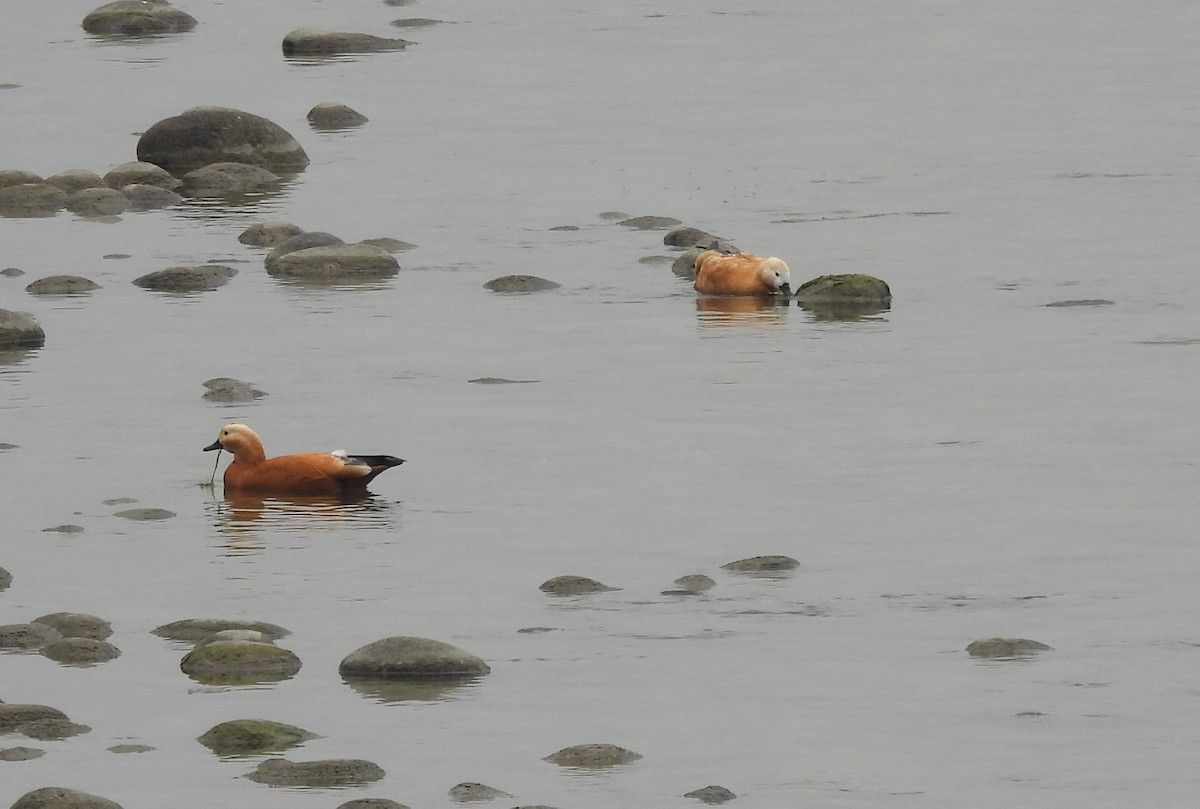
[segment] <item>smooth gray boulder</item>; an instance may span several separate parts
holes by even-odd
[[[102,178],[104,184],[111,188],[116,188],[120,189],[133,184],[157,186],[172,190],[178,190],[182,185],[182,181],[160,166],[153,163],[141,161],[131,161],[119,165],[109,170]]]
[[[131,183],[120,188],[120,192],[124,195],[128,202],[128,208],[132,211],[139,211],[156,210],[175,206],[183,202],[183,197],[171,189],[147,183]]]
[[[225,161],[214,163],[198,168],[184,174],[181,192],[184,196],[199,197],[228,197],[267,192],[277,190],[281,183],[281,178],[274,173],[260,166],[247,163]]]
[[[0,216],[11,217],[41,217],[52,216],[64,207],[68,195],[58,186],[44,182],[30,182],[0,187]]]
[[[33,619],[34,623],[46,624],[58,630],[64,638],[87,638],[97,640],[104,640],[110,637],[113,631],[110,623],[102,618],[88,614],[68,612],[59,612],[46,615]]]
[[[94,172],[86,169],[71,169],[56,174],[45,179],[47,183],[57,186],[69,195],[86,188],[102,187],[104,184],[102,178]]]
[[[245,776],[251,780],[275,786],[326,787],[342,787],[369,783],[382,779],[385,774],[382,768],[372,762],[360,759],[333,759],[302,762],[294,762],[280,758],[260,762],[256,769]]]
[[[326,282],[385,278],[396,274],[399,270],[399,264],[393,256],[381,248],[360,243],[315,247],[291,252],[281,256],[268,269],[269,274],[276,277]]]
[[[559,288],[561,284],[537,276],[518,274],[499,277],[484,284],[485,288],[496,292],[509,293],[524,293],[548,290]]]
[[[309,158],[297,141],[282,127],[260,116],[232,108],[212,106],[190,108],[179,115],[160,120],[144,132],[137,144],[137,160],[155,164],[174,173],[181,173],[215,163],[228,162],[245,163],[284,173],[301,170],[309,164]]]
[[[175,293],[184,292],[210,291],[222,286],[237,274],[237,270],[223,265],[213,264],[171,267],[149,273],[134,279],[133,283],[138,286],[150,290]]]
[[[114,216],[124,212],[129,208],[129,200],[121,191],[102,186],[84,188],[72,194],[66,199],[64,207],[71,212],[83,217],[101,217]]]
[[[603,768],[625,764],[640,760],[643,756],[631,750],[607,743],[576,745],[562,749],[545,757],[544,760],[561,766],[592,769]]]
[[[417,679],[466,678],[484,675],[490,672],[490,668],[482,659],[453,645],[439,641],[411,636],[394,636],[379,640],[359,648],[344,658],[339,665],[339,673],[346,678]]]
[[[197,20],[185,12],[175,8],[165,0],[117,0],[100,7],[87,14],[81,24],[87,33],[108,35],[141,36],[156,34],[179,33],[190,31],[197,25]]]
[[[307,115],[307,119],[313,128],[319,130],[337,130],[350,128],[362,125],[369,120],[366,116],[346,105],[334,102],[320,102],[310,109]]]
[[[85,293],[99,289],[99,285],[89,279],[80,276],[66,275],[55,275],[38,279],[26,285],[25,292],[36,295],[61,295]]]
[[[109,799],[77,790],[60,787],[43,787],[26,793],[17,799],[10,809],[122,809],[121,805]]]
[[[367,53],[400,50],[413,43],[397,38],[387,38],[361,33],[323,31],[314,29],[296,29],[286,34],[281,45],[285,56],[326,55],[344,53]]]
[[[23,348],[37,348],[43,346],[45,341],[45,334],[43,330],[30,313],[4,309],[0,309],[0,349]]]

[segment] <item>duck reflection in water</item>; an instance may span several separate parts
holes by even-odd
[[[366,525],[380,525],[389,523],[397,503],[364,490],[332,495],[296,495],[268,496],[255,493],[226,492],[223,502],[215,502],[217,515],[225,524],[249,527],[253,525],[270,526],[281,529],[309,530],[326,526],[343,525],[347,522]]]
[[[701,326],[715,327],[738,326],[779,326],[785,324],[788,315],[790,300],[782,296],[711,296],[701,295],[696,298],[696,308]]]

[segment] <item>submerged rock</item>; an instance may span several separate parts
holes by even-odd
[[[115,0],[92,11],[82,20],[82,28],[89,33],[109,35],[140,36],[155,34],[190,32],[197,24],[197,20],[181,10],[175,8],[166,0]]]
[[[149,185],[171,190],[178,190],[182,185],[182,181],[160,166],[153,163],[142,161],[133,161],[118,165],[105,174],[102,179],[104,184],[111,188],[122,189],[130,185]]]
[[[46,751],[36,748],[20,746],[15,747],[0,749],[0,761],[27,761],[42,757]]]
[[[14,649],[37,650],[62,639],[62,634],[54,628],[45,624],[30,622],[5,625],[0,625],[0,649]]]
[[[45,182],[44,178],[40,175],[26,170],[14,169],[7,169],[5,170],[0,170],[0,188],[16,185]]]
[[[0,733],[9,733],[28,723],[48,719],[62,720],[67,721],[68,717],[60,710],[47,706],[35,704],[9,703],[0,703]]]
[[[1051,302],[1044,306],[1051,308],[1088,307],[1115,305],[1115,301],[1104,299],[1074,299]]]
[[[207,683],[235,684],[277,681],[291,677],[299,671],[302,665],[300,659],[292,652],[270,643],[216,640],[198,646],[183,656],[180,667],[185,674],[196,680]]]
[[[685,248],[710,244],[721,241],[720,237],[693,227],[685,226],[672,229],[663,238],[664,245]]]
[[[516,292],[523,293],[547,290],[559,288],[561,284],[535,276],[518,274],[499,277],[488,282],[484,285],[488,290],[507,293]]]
[[[586,577],[571,575],[564,575],[554,577],[542,583],[539,587],[541,591],[555,595],[576,595],[619,590],[620,588],[610,587],[600,582]]]
[[[307,119],[312,127],[319,130],[331,130],[344,129],[361,125],[369,121],[366,116],[346,105],[334,102],[320,102],[310,109],[307,115]]]
[[[402,39],[385,38],[363,33],[333,32],[310,29],[296,29],[286,34],[281,45],[285,56],[319,55],[328,55],[340,53],[366,53],[399,50],[403,49],[412,43]]]
[[[274,247],[284,243],[289,239],[304,233],[303,229],[296,225],[287,222],[269,221],[250,226],[239,235],[238,241],[243,244],[262,247]]]
[[[360,798],[348,801],[340,805],[336,809],[410,809],[405,805],[386,798]]]
[[[137,145],[138,161],[153,163],[173,172],[183,172],[216,163],[229,162],[250,164],[276,171],[297,171],[308,165],[309,158],[296,140],[280,126],[260,116],[227,107],[204,106],[192,108],[177,116],[161,120],[145,131]]]
[[[1045,644],[1031,640],[1019,638],[1007,638],[996,637],[987,639],[977,640],[971,643],[966,647],[966,651],[973,657],[1000,658],[1014,658],[1032,655],[1053,648]]]
[[[702,593],[715,586],[716,582],[709,576],[702,574],[691,574],[677,579],[673,582],[679,589],[664,591],[663,595],[694,595]]]
[[[114,216],[127,210],[129,206],[129,200],[121,191],[102,186],[82,189],[70,195],[65,202],[65,208],[75,214],[86,217],[101,217]]]
[[[269,274],[276,277],[333,282],[339,280],[381,278],[389,277],[399,272],[399,265],[395,258],[385,250],[371,245],[359,244],[347,244],[308,248],[288,253],[277,258],[268,269]]]
[[[336,787],[369,783],[382,779],[385,774],[382,768],[372,762],[360,759],[335,759],[298,762],[277,758],[261,762],[256,769],[245,776],[251,780],[275,786]]]
[[[0,566],[0,591],[8,588],[11,584],[12,580],[12,576],[10,572],[4,568]]]
[[[106,641],[80,637],[69,637],[46,646],[40,651],[44,656],[62,664],[83,666],[106,662],[120,656],[121,650]]]
[[[275,721],[256,719],[242,719],[224,722],[212,727],[196,740],[219,755],[243,755],[282,750],[295,746],[305,741],[317,738],[315,734],[296,726]]]
[[[17,732],[28,737],[43,741],[59,740],[91,732],[90,726],[72,722],[68,719],[56,718],[45,718],[24,723],[18,727]]]
[[[795,289],[794,297],[799,303],[817,305],[853,305],[889,307],[892,299],[890,289],[884,281],[869,275],[861,274],[843,274],[839,275],[825,275],[805,282]]]
[[[129,209],[133,211],[141,211],[162,209],[180,204],[184,200],[181,195],[170,189],[155,185],[143,183],[136,183],[123,186],[119,189],[128,201]]]
[[[175,513],[165,509],[157,508],[135,508],[114,512],[114,516],[137,521],[159,521],[169,519],[175,517]]]
[[[277,190],[281,183],[281,178],[274,173],[260,166],[239,162],[226,161],[209,164],[186,173],[183,177],[182,193],[187,196],[198,197],[221,197],[245,195]]]
[[[511,794],[481,783],[473,782],[464,782],[454,786],[449,790],[448,794],[451,799],[458,802],[471,802],[493,800],[499,798],[512,798]]]
[[[48,625],[59,631],[64,638],[87,638],[97,640],[104,640],[112,635],[112,628],[109,622],[96,616],[81,613],[59,612],[35,618],[34,622]]]
[[[780,555],[765,555],[738,560],[722,565],[720,569],[736,572],[771,572],[791,570],[799,567],[800,563],[791,557]]]
[[[707,804],[713,805],[725,803],[736,798],[736,794],[723,786],[715,785],[711,785],[685,793],[683,797],[691,798],[695,798]]]
[[[162,625],[151,631],[154,635],[173,640],[196,643],[212,639],[217,633],[227,630],[250,630],[259,632],[275,641],[290,634],[289,630],[277,625],[260,621],[250,621],[234,619],[192,618],[177,621]]]
[[[280,258],[291,253],[316,247],[343,245],[346,244],[342,239],[330,233],[318,231],[301,232],[280,242],[265,256],[264,263],[268,273],[272,272]]]
[[[0,187],[0,215],[8,217],[41,217],[52,216],[65,206],[67,195],[60,187],[44,182],[34,182]]]
[[[615,745],[602,743],[600,744],[584,744],[564,748],[544,758],[544,760],[561,766],[584,768],[603,768],[625,764],[640,760],[643,756],[633,751]]]
[[[206,264],[193,266],[177,266],[149,273],[134,279],[133,284],[149,290],[165,292],[192,292],[213,290],[225,284],[237,274],[237,270],[227,266],[215,264]]]
[[[202,396],[205,400],[226,403],[248,402],[266,396],[266,393],[253,387],[249,384],[233,378],[213,378],[202,383],[207,390]]]
[[[643,230],[654,230],[672,228],[683,224],[680,220],[671,217],[655,216],[638,216],[621,220],[617,224],[634,229]]]
[[[345,678],[400,679],[452,679],[477,677],[490,673],[490,667],[480,658],[462,649],[441,641],[409,636],[394,636],[379,640],[361,647],[345,657],[339,665],[339,673]]]
[[[100,286],[89,279],[80,276],[66,275],[56,275],[42,278],[32,282],[25,287],[26,292],[37,295],[42,294],[55,295],[76,294],[90,292],[100,288]]]
[[[45,182],[57,186],[69,195],[87,188],[104,187],[103,179],[93,171],[85,169],[71,169],[56,174],[50,177],[46,178]]]
[[[72,789],[59,787],[44,787],[26,793],[16,800],[10,809],[122,809],[121,805],[111,800],[92,794]]]

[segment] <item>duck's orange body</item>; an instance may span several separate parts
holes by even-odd
[[[775,257],[763,257],[749,253],[730,254],[714,250],[708,250],[701,253],[695,260],[696,273],[695,288],[700,293],[722,295],[790,295],[790,271],[786,263]]]
[[[362,491],[377,476],[388,469],[403,463],[403,459],[387,455],[362,455],[339,452],[295,454],[266,458],[262,442],[255,432],[244,424],[227,424],[222,429],[216,441],[203,449],[207,451],[223,449],[233,454],[235,460],[227,467],[223,478],[226,492],[272,495],[325,495]]]

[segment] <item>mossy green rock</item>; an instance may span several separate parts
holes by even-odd
[[[798,302],[817,305],[854,305],[886,307],[890,305],[892,297],[889,286],[883,281],[870,275],[860,274],[823,275],[802,284],[795,291],[794,296]]]
[[[197,647],[183,657],[179,668],[193,679],[208,683],[248,683],[281,680],[294,675],[301,667],[301,660],[292,652],[269,643],[238,641],[215,641]]]
[[[1007,638],[995,637],[987,639],[976,640],[967,646],[966,651],[973,657],[1000,658],[1013,658],[1027,656],[1051,649],[1048,645],[1032,640],[1020,638]]]
[[[283,750],[317,737],[316,735],[299,727],[284,723],[258,719],[240,719],[221,723],[212,727],[196,740],[219,755],[249,754]]]

